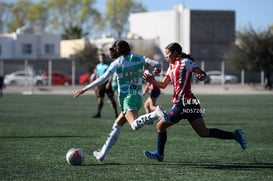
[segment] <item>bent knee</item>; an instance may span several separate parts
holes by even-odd
[[[165,132],[167,130],[168,126],[164,121],[159,121],[157,124],[157,131],[160,132]]]
[[[209,137],[209,130],[207,129],[208,130],[197,131],[197,133],[199,136],[200,137],[204,138]]]

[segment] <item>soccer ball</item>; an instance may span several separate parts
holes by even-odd
[[[85,154],[81,148],[71,148],[71,150],[70,148],[66,154],[66,161],[69,163],[67,164],[74,165],[81,165],[84,161]]]

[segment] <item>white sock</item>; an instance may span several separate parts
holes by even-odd
[[[146,114],[143,115],[139,117],[133,121],[131,127],[133,130],[137,130],[138,129],[144,125],[150,123],[151,123],[157,119],[158,119],[158,114],[157,116],[156,111],[153,111],[153,112]]]
[[[111,132],[106,140],[106,141],[101,150],[100,151],[102,157],[103,159],[112,146],[113,145],[114,145],[118,138],[121,130],[121,126],[117,125],[119,124],[114,123],[112,127],[112,131]]]

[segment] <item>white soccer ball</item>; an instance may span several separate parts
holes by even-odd
[[[81,165],[84,161],[85,154],[81,148],[71,148],[71,150],[70,148],[66,154],[66,161],[69,163],[67,164],[74,165]]]

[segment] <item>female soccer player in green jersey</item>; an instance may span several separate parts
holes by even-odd
[[[117,73],[118,89],[118,93],[119,103],[121,108],[121,112],[119,116],[118,116],[106,141],[100,150],[101,151],[94,151],[93,154],[97,161],[102,161],[109,150],[119,137],[120,131],[122,126],[127,122],[129,123],[133,130],[135,130],[139,128],[145,124],[152,122],[157,119],[165,119],[165,114],[161,107],[158,106],[156,110],[150,113],[138,117],[138,111],[142,105],[142,97],[143,65],[147,63],[155,67],[153,72],[157,73],[161,71],[161,64],[157,61],[132,53],[129,45],[126,41],[122,40],[116,40],[110,49],[110,56],[114,60],[110,65],[106,72],[98,79],[81,89],[75,92],[74,97],[75,98],[87,91],[87,90],[92,89],[104,83],[112,75],[116,72]]]

